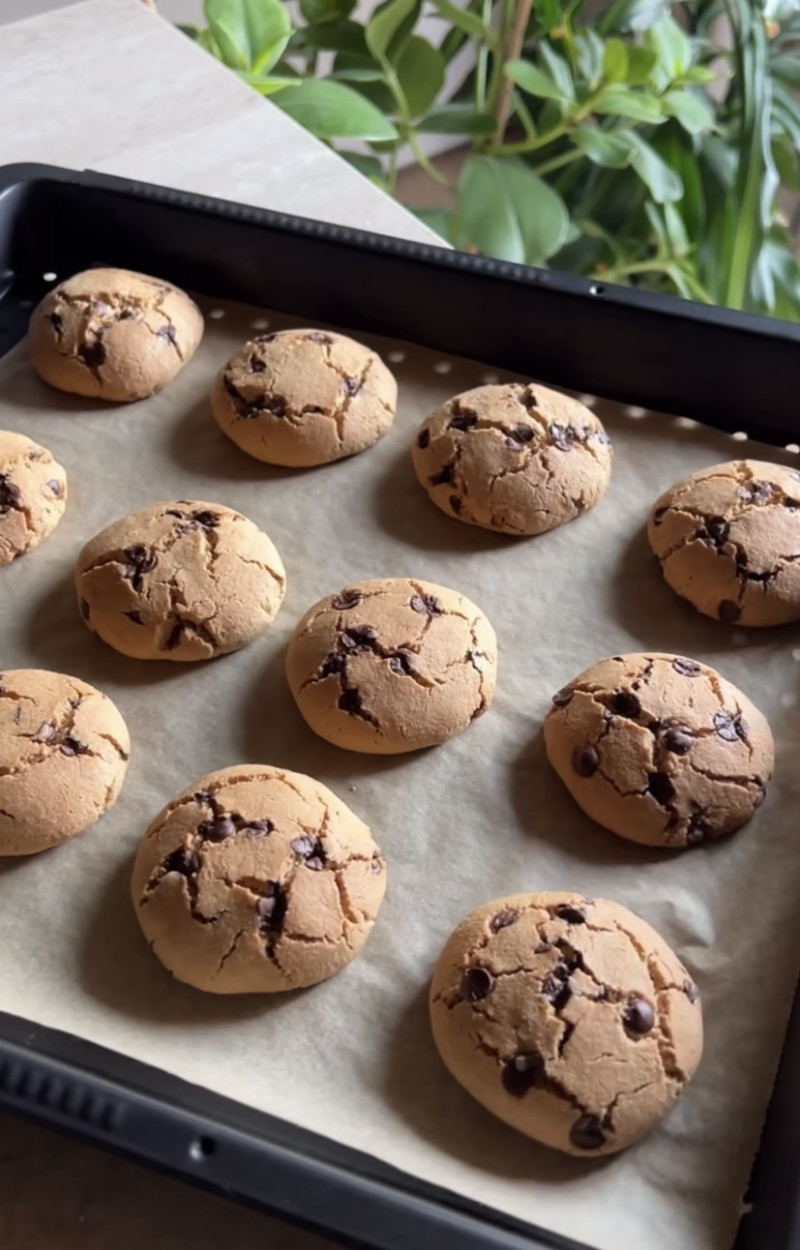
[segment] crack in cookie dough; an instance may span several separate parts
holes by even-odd
[[[169,283],[126,270],[94,269],[76,275],[49,291],[31,317],[29,343],[33,365],[45,381],[62,390],[124,403],[148,397],[169,383],[194,354],[203,334],[203,318],[198,308],[184,292]]]
[[[505,384],[484,386],[452,398],[426,420],[418,433],[413,451],[414,468],[421,484],[439,509],[464,522],[515,535],[536,535],[569,521],[598,502],[608,486],[612,455],[609,440],[598,418],[576,400],[538,385]]]
[[[318,330],[286,330],[254,338],[232,357],[218,375],[212,393],[212,409],[219,426],[243,451],[259,460],[288,467],[308,467],[326,463],[367,450],[387,432],[394,418],[397,398],[396,381],[379,356],[370,349],[342,335]]]
[[[774,764],[773,739],[765,718],[744,695],[713,670],[684,656],[634,654],[600,661],[555,695],[544,729],[548,759],[583,810],[596,821],[627,839],[659,846],[679,848],[729,834],[744,825],[763,801]]]
[[[745,460],[732,462],[701,471],[667,490],[654,505],[648,524],[648,538],[668,584],[703,613],[727,623],[748,626],[768,626],[800,620],[800,475],[797,471],[765,462]]]
[[[667,944],[647,925],[618,904],[574,895],[518,895],[482,906],[459,925],[449,939],[435,969],[430,992],[431,1021],[437,1046],[448,1069],[484,1106],[517,1129],[550,1146],[577,1155],[599,1155],[621,1150],[651,1131],[685,1089],[699,1062],[702,1050],[702,1020],[696,988]]]
[[[244,516],[222,505],[181,500],[154,505],[112,524],[87,544],[77,562],[76,585],[82,616],[88,627],[114,648],[133,658],[187,661],[206,659],[236,650],[253,640],[275,617],[285,595],[285,573],[281,559],[269,538]]]
[[[214,773],[176,798],[153,822],[139,847],[132,883],[133,900],[143,930],[158,957],[175,976],[199,988],[221,993],[268,992],[309,986],[338,972],[361,950],[373,926],[385,889],[385,863],[366,826],[327,789],[308,777],[262,766],[243,766]]]
[[[16,670],[0,674],[0,855],[26,855],[52,847],[89,828],[115,802],[123,783],[130,751],[127,727],[115,705],[104,694],[78,679],[51,672],[35,670]]]
[[[21,434],[0,430],[0,566],[6,565],[35,548],[54,531],[63,516],[67,500],[67,481],[65,471],[48,450]]]
[[[413,750],[440,743],[466,727],[490,706],[495,686],[497,645],[494,631],[482,612],[463,595],[436,585],[409,579],[380,579],[348,587],[313,606],[296,628],[287,653],[287,678],[298,707],[311,728],[328,740],[347,749],[386,754]]]

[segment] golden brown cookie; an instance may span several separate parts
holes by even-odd
[[[466,918],[451,935],[436,966],[429,999],[433,1032],[441,1057],[453,1076],[494,1115],[543,1144],[576,1156],[600,1156],[621,1150],[646,1136],[671,1109],[688,1084],[702,1057],[703,1031],[698,989],[668,945],[651,927],[618,903],[567,893],[519,894],[483,905]]]
[[[604,495],[610,478],[612,455],[609,439],[599,419],[577,400],[537,384],[502,384],[481,386],[450,399],[421,425],[413,451],[413,462],[419,482],[441,510],[460,521],[514,535],[535,535],[562,525],[594,506]]]
[[[681,848],[729,834],[746,824],[763,800],[774,766],[774,743],[768,722],[744,694],[710,667],[681,656],[636,653],[602,660],[583,672],[553,697],[553,707],[543,724],[548,760],[582,809],[599,824],[632,841],[668,848]]]
[[[0,856],[29,855],[58,845],[92,826],[117,800],[125,776],[130,750],[129,730],[114,703],[104,694],[77,678],[42,670],[8,670],[0,674]]]
[[[375,351],[338,333],[317,330],[288,330],[256,337],[236,353],[221,370],[212,389],[212,412],[223,431],[243,450],[260,461],[288,467],[305,467],[323,464],[361,452],[379,440],[390,428],[396,411],[397,385],[394,377]]]
[[[696,473],[666,491],[654,505],[648,525],[648,538],[668,584],[707,616],[744,626],[770,626],[800,620],[800,472],[754,459],[716,465]]]
[[[123,269],[99,268],[76,274],[51,290],[32,313],[29,331],[29,346],[33,367],[46,382],[60,390],[116,402],[128,402],[148,397],[166,386],[193,356],[201,340],[204,326],[201,312],[187,294],[168,282]]]
[[[56,528],[65,510],[67,498],[67,480],[65,471],[48,450],[21,434],[0,430],[0,566],[6,565],[37,546]]]
[[[304,718],[315,732],[333,744],[349,750],[380,754],[400,753],[436,745],[457,734],[488,709],[494,693],[497,663],[497,645],[494,630],[479,608],[458,592],[427,582],[400,578],[365,581],[348,587],[314,605],[301,620],[292,637],[287,654],[287,682]]]
[[[81,553],[76,570],[76,584],[82,616],[89,628],[122,654],[138,659],[203,660],[230,652],[247,645],[270,624],[280,608],[287,584],[282,561],[270,539],[243,515],[220,504],[180,500],[155,504],[115,522],[88,542]]]
[[[312,985],[339,972],[361,951],[371,931],[385,892],[386,865],[366,825],[327,788],[307,776],[267,766],[240,766],[214,772],[185,790],[156,817],[140,845],[133,872],[132,894],[138,920],[157,957],[174,976],[200,989],[217,993],[278,992]]]

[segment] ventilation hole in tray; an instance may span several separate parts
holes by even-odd
[[[47,271],[42,274],[43,280],[47,282],[55,282],[57,278],[57,274],[52,271]]]
[[[208,314],[209,317],[214,320],[221,320],[225,315],[225,310],[221,308],[215,308],[210,310]]]
[[[392,350],[387,355],[387,359],[392,363],[400,363],[404,361],[406,357],[406,353],[401,350]]]
[[[189,1147],[189,1157],[195,1161],[201,1161],[212,1156],[216,1150],[216,1143],[214,1139],[208,1136],[202,1136],[193,1140]]]
[[[589,293],[594,296],[599,296],[603,294],[605,290],[604,286],[600,284],[592,284],[589,289]]]
[[[785,446],[785,450],[791,453],[796,454],[800,453],[800,445],[794,443],[790,443]]]
[[[499,381],[499,375],[493,372],[487,372],[482,375],[480,380],[483,385],[496,385]]]
[[[684,417],[675,417],[673,423],[676,428],[687,430],[692,430],[697,428],[699,424],[696,420]]]
[[[579,402],[583,404],[585,407],[594,408],[598,401],[596,396],[589,394],[580,394],[578,397]]]
[[[251,328],[258,331],[268,330],[271,322],[266,318],[261,317],[254,319],[251,323]]]
[[[438,374],[446,374],[452,371],[452,366],[451,362],[444,360],[435,363],[433,367],[434,371]]]
[[[636,419],[640,419],[646,416],[646,409],[639,406],[628,406],[625,410],[627,416]]]
[[[736,431],[731,434],[731,438],[735,441],[744,442],[742,441],[747,441],[748,437],[747,433],[743,431]]]
[[[798,698],[796,693],[787,691],[781,695],[780,700],[782,706],[788,708],[795,706],[797,704]]]

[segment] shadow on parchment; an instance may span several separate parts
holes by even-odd
[[[383,1094],[395,1113],[414,1131],[429,1143],[473,1167],[513,1180],[529,1179],[551,1183],[567,1183],[584,1178],[588,1173],[608,1164],[610,1159],[587,1160],[561,1155],[536,1143],[502,1123],[469,1095],[448,1072],[439,1056],[432,1036],[428,1006],[428,991],[426,986],[403,1009],[389,1047],[383,1082]]]

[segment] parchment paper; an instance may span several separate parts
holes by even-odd
[[[741,454],[792,461],[791,454],[746,444],[676,420],[600,403],[616,452],[612,487],[599,508],[560,530],[531,540],[511,540],[459,524],[435,510],[413,479],[408,448],[421,418],[451,394],[494,377],[484,366],[374,339],[398,373],[401,399],[397,423],[383,442],[365,454],[327,468],[295,473],[260,466],[222,437],[209,413],[207,395],[216,368],[255,330],[298,323],[267,312],[207,305],[207,336],[196,358],[167,392],[141,405],[113,408],[59,395],[37,381],[21,347],[0,362],[0,427],[21,430],[50,447],[69,473],[70,503],[61,527],[35,552],[0,573],[0,667],[45,666],[83,677],[112,695],[128,720],[134,744],[128,780],[118,805],[94,829],[54,852],[0,864],[0,1007],[32,1020],[77,1034],[368,1152],[414,1174],[604,1250],[727,1250],[733,1239],[800,964],[800,857],[796,851],[799,629],[742,632],[701,618],[663,585],[642,533],[648,506],[664,487],[691,470]],[[639,1147],[601,1164],[562,1159],[499,1124],[456,1085],[439,1062],[429,1033],[425,994],[432,965],[451,926],[476,905],[510,891],[565,888],[617,899],[639,912],[670,941],[701,986],[707,1032],[705,1060],[688,1094],[664,1127]],[[388,895],[369,946],[346,972],[324,985],[293,996],[229,999],[203,995],[170,980],[141,937],[127,893],[132,853],[151,817],[181,788],[211,769],[260,760],[311,773],[333,788],[370,824],[389,861]],[[746,691],[771,719],[777,742],[777,777],[753,824],[725,843],[669,856],[627,844],[585,819],[545,763],[539,728],[553,692],[597,657],[637,649],[671,649],[710,662]],[[285,643],[300,614],[320,597],[360,578],[410,574],[458,588],[484,608],[499,633],[500,679],[492,711],[450,744],[422,754],[380,759],[341,752],[311,735],[293,705],[282,674]],[[242,653],[195,666],[127,661],[89,635],[76,612],[71,571],[83,541],[112,520],[151,501],[181,497],[223,502],[243,511],[272,535],[288,568],[288,597],[273,629]]]

